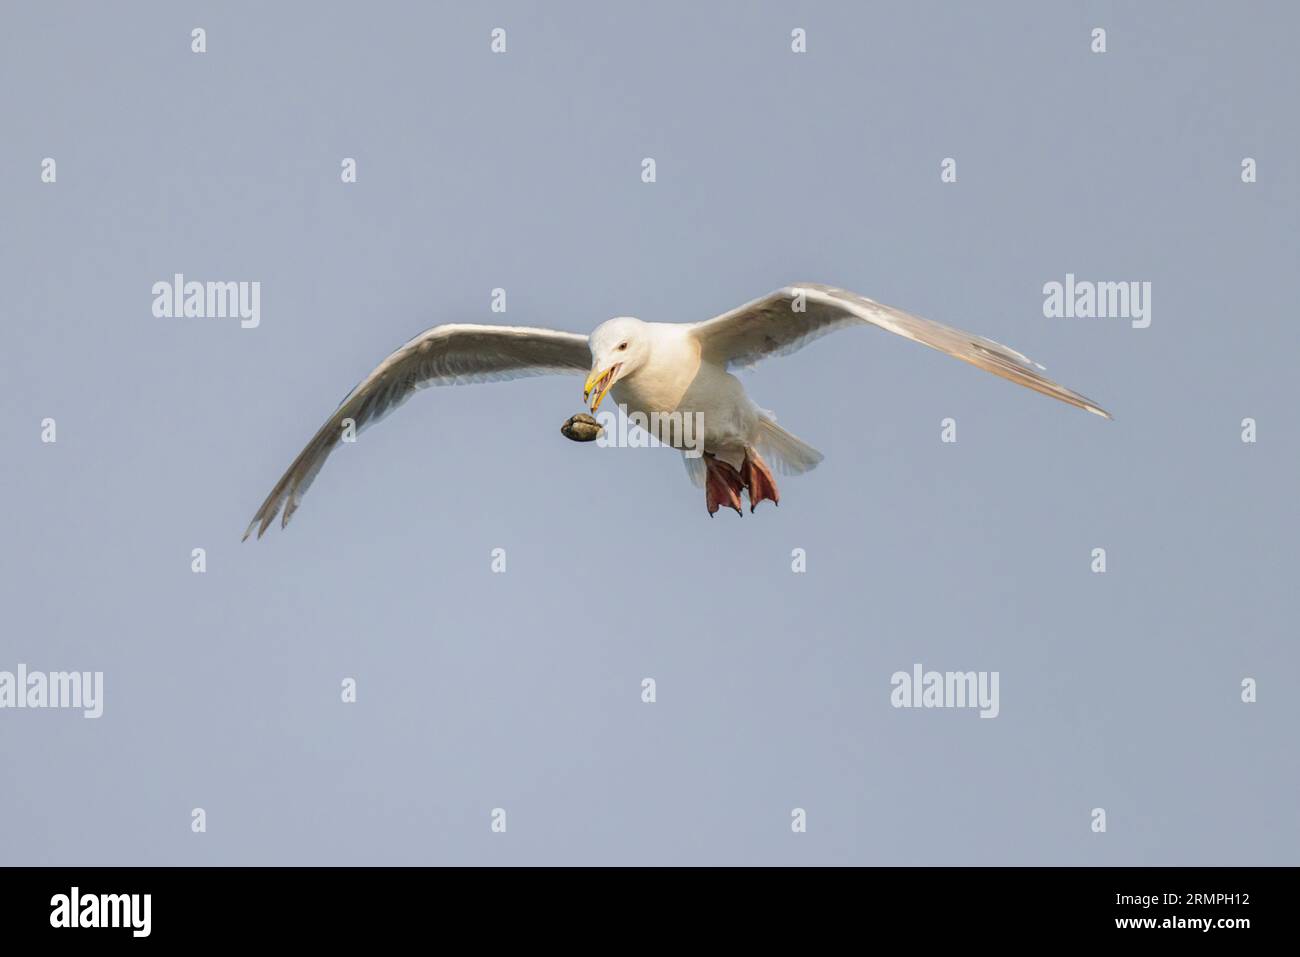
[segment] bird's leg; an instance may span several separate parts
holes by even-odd
[[[758,504],[765,500],[771,500],[775,505],[779,505],[779,493],[771,472],[756,450],[751,448],[746,450],[746,455],[742,464],[741,477],[748,490],[752,513]]]
[[[706,503],[710,516],[717,512],[720,506],[725,505],[736,510],[738,514],[743,515],[740,495],[744,487],[740,473],[728,463],[705,451],[704,456],[706,467]]]

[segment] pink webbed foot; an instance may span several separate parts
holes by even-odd
[[[775,505],[779,505],[779,493],[770,469],[755,450],[748,448],[741,470],[741,477],[748,490],[751,514],[763,500],[771,500]]]
[[[743,515],[740,495],[745,486],[740,473],[728,463],[707,452],[703,454],[706,466],[706,504],[710,516],[717,512],[720,506],[725,505],[736,510],[738,514]]]

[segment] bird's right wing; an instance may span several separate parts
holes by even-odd
[[[907,313],[846,290],[818,284],[807,283],[783,288],[712,319],[694,325],[693,330],[704,358],[725,365],[748,367],[765,358],[790,354],[814,339],[846,326],[869,324],[913,340],[1016,383],[1105,418],[1112,416],[1090,399],[1042,375],[1043,367],[1015,350],[992,340]]]
[[[454,324],[430,328],[387,357],[374,371],[352,390],[293,462],[255,514],[243,536],[245,540],[256,526],[259,539],[283,507],[282,527],[286,526],[300,501],[332,450],[341,441],[346,419],[357,433],[386,416],[418,390],[431,386],[486,382],[552,373],[584,374],[590,371],[591,357],[586,335],[535,328]]]

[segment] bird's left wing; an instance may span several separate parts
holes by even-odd
[[[586,335],[535,328],[455,324],[431,328],[390,355],[348,395],[294,461],[255,514],[244,535],[245,540],[256,526],[259,539],[283,507],[282,527],[286,526],[300,501],[332,450],[340,442],[346,419],[357,433],[386,416],[418,390],[431,386],[493,381],[552,373],[588,373],[592,361]]]
[[[1112,416],[1091,400],[1041,375],[1042,367],[1016,351],[991,340],[906,313],[845,290],[818,284],[791,285],[692,327],[704,359],[723,365],[749,366],[766,357],[786,355],[817,338],[848,325],[868,323],[936,349],[1026,387],[1107,418]]]

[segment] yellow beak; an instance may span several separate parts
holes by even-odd
[[[612,385],[621,363],[617,363],[599,372],[593,372],[585,382],[583,397],[586,402],[590,397],[590,410],[594,413]]]

